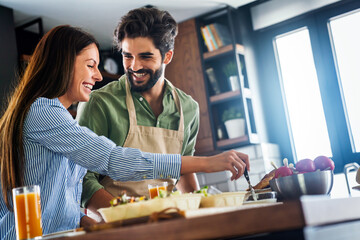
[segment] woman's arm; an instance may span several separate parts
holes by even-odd
[[[182,157],[177,154],[158,154],[146,153],[134,148],[124,148],[116,145],[110,140],[102,136],[98,136],[87,128],[79,126],[77,123],[59,101],[55,99],[41,98],[34,102],[30,109],[24,125],[24,136],[27,142],[37,146],[35,147],[40,151],[45,148],[57,154],[53,157],[58,157],[63,156],[88,169],[110,177],[115,180],[124,181],[165,178],[172,178],[179,179],[181,174],[200,172],[214,172],[228,170],[233,173],[232,180],[237,179],[243,174],[245,166],[249,164],[248,155],[232,150],[224,153],[209,157],[194,157],[186,156]],[[33,156],[28,157],[39,157],[38,152],[33,152]]]
[[[184,174],[194,172],[215,172],[227,170],[232,172],[231,180],[235,180],[239,178],[243,175],[246,166],[249,172],[250,170],[250,166],[249,159],[248,155],[234,150],[231,150],[226,152],[212,156],[208,157],[196,157],[184,156],[182,157],[181,174]]]

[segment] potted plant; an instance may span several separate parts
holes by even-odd
[[[242,116],[242,114],[238,109],[234,107],[231,107],[223,111],[222,117],[222,121],[224,124],[229,138],[235,138],[240,137],[245,135],[245,120]]]
[[[238,75],[237,67],[235,61],[229,61],[225,66],[224,64],[223,72],[229,81],[232,92],[233,91],[239,90],[240,88],[239,82]]]

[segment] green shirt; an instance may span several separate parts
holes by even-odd
[[[108,137],[118,145],[122,147],[128,134],[129,124],[129,116],[126,105],[126,94],[125,83],[126,77],[124,74],[119,80],[110,83],[100,89],[92,91],[89,102],[79,104],[78,108],[77,119],[80,125],[86,126],[95,132],[96,134]],[[180,115],[177,109],[171,92],[173,88],[169,85],[167,80],[165,80],[165,90],[163,100],[163,112],[156,118],[149,104],[141,94],[137,92],[132,92],[133,99],[136,112],[137,120],[138,125],[157,127],[174,130],[178,130]],[[198,104],[193,98],[176,88],[181,104],[184,116],[184,140],[181,155],[194,155],[196,139],[199,128],[199,109]],[[82,205],[85,206],[95,192],[104,187],[99,182],[102,176],[96,173],[88,171],[83,182]]]

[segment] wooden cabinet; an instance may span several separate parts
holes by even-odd
[[[200,110],[200,127],[196,145],[196,155],[201,155],[213,152],[214,150],[213,137],[209,117],[207,99],[203,74],[199,49],[199,40],[197,35],[195,18],[179,24],[179,33],[176,39],[174,55],[171,63],[166,68],[165,74],[167,79],[169,79],[174,85],[193,97],[199,104]]]

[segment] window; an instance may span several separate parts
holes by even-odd
[[[308,28],[303,28],[283,35],[277,36],[274,41],[274,48],[276,52],[278,69],[283,89],[283,94],[285,98],[285,108],[287,112],[291,135],[297,160],[308,158],[313,159],[319,155],[332,156],[326,121],[320,93],[317,75],[310,40]]]
[[[257,65],[266,125],[270,142],[279,144],[282,157],[287,157],[291,163],[304,158],[313,158],[319,155],[327,155],[335,161],[335,173],[343,172],[343,168],[346,164],[355,162],[359,163],[360,155],[360,1],[340,1],[269,27],[255,32],[254,35],[257,41],[254,47],[257,51]]]
[[[343,106],[345,113],[351,143],[353,152],[360,152],[360,12],[359,10],[348,13],[329,19],[329,31],[336,68],[342,97]]]

